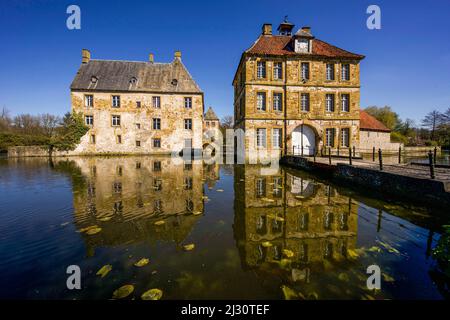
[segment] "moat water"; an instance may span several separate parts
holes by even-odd
[[[58,159],[51,163],[46,159],[0,159],[0,298],[49,299],[110,299],[117,288],[131,284],[135,289],[126,299],[140,299],[142,293],[155,287],[163,291],[162,299],[283,299],[287,296],[303,299],[443,299],[449,296],[448,267],[432,253],[449,241],[444,226],[450,224],[449,211],[416,206],[387,199],[380,200],[366,193],[340,187],[305,173],[283,168],[273,170],[256,165],[207,165],[199,161],[174,164],[169,157],[80,158]],[[78,265],[81,270],[81,290],[69,290],[66,285],[68,265]],[[369,290],[366,284],[369,265],[378,265],[382,273],[380,290]],[[112,269],[102,277],[96,273],[106,264]],[[139,267],[134,264],[145,257],[149,263]]]

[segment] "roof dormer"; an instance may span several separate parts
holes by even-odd
[[[314,37],[311,33],[311,28],[309,27],[303,27],[297,31],[294,36],[294,51],[297,53],[311,53],[312,51],[312,39],[314,39]]]
[[[285,18],[283,22],[278,26],[277,30],[279,34],[280,35],[291,36],[292,34],[292,29],[294,28],[294,24],[288,22],[287,17],[286,15]]]

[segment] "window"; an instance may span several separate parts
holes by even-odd
[[[329,147],[334,147],[335,129],[333,128],[327,128],[326,131],[326,146]]]
[[[160,148],[161,146],[161,139],[159,138],[154,138],[153,141],[153,147],[156,148]]]
[[[161,191],[163,186],[162,181],[162,179],[154,179],[153,184],[154,190],[157,191]]]
[[[136,147],[141,147],[141,141],[136,140]]]
[[[153,171],[161,171],[161,161],[155,161],[153,164]]]
[[[120,106],[120,96],[117,95],[113,95],[112,98],[112,107],[117,108],[121,107]]]
[[[256,181],[256,197],[265,197],[266,195],[266,179],[264,178],[258,178]]]
[[[92,107],[94,106],[94,102],[93,95],[85,95],[85,106],[88,107]]]
[[[349,147],[349,128],[342,128],[341,131],[340,140],[342,148],[343,147]]]
[[[161,119],[159,118],[153,118],[153,129],[156,130],[160,130],[161,128]]]
[[[280,62],[275,62],[274,65],[273,74],[273,78],[277,80],[282,79],[282,63]]]
[[[349,112],[350,105],[349,102],[350,98],[349,94],[342,94],[341,97],[341,111],[345,112]]]
[[[120,126],[121,124],[121,122],[120,115],[112,115],[112,126]]]
[[[185,139],[184,142],[184,148],[192,148],[192,139]]]
[[[185,108],[192,108],[192,98],[190,97],[185,97],[184,100],[184,104]]]
[[[304,80],[308,80],[309,78],[309,63],[305,62],[301,63],[301,79]]]
[[[211,124],[212,127],[215,127],[216,123],[215,121],[212,121]]]
[[[257,147],[266,147],[266,129],[260,128],[256,130],[257,138]]]
[[[90,137],[90,142],[91,144],[95,144],[96,142],[96,138],[94,134],[93,133]]]
[[[327,63],[326,66],[326,80],[335,80],[335,71],[334,64],[330,63]]]
[[[273,96],[273,110],[276,111],[282,111],[282,93],[274,93]]]
[[[141,108],[141,101],[136,101],[136,108]]]
[[[187,130],[192,130],[192,119],[184,119],[184,129]]]
[[[309,93],[301,93],[301,111],[310,111],[310,97]]]
[[[86,115],[85,118],[85,124],[88,126],[93,126],[94,122],[93,115]]]
[[[152,104],[154,108],[158,108],[158,110],[161,106],[161,100],[160,96],[153,96],[152,99]]]
[[[280,128],[273,128],[272,133],[272,148],[281,148],[282,142],[282,129]]]
[[[257,64],[257,78],[262,79],[262,78],[266,78],[266,62],[264,61],[258,61]]]
[[[123,143],[122,142],[122,136],[121,135],[117,135],[116,138],[116,142],[119,144]]]
[[[137,130],[141,129],[141,124],[140,123],[136,123],[136,129],[139,129]]]
[[[272,195],[275,197],[281,197],[282,195],[282,178],[280,177],[274,177],[273,180],[273,188]]]
[[[257,95],[257,110],[261,111],[265,111],[266,109],[266,93],[264,92],[258,92]]]
[[[350,79],[350,65],[348,64],[342,64],[342,68],[341,79],[345,81],[351,80]]]
[[[333,94],[326,94],[326,111],[329,112],[334,112],[335,102],[335,95]]]

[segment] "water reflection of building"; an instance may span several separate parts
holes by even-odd
[[[174,164],[170,157],[153,157],[95,158],[86,157],[72,159],[80,170],[85,183],[74,185],[74,206],[75,224],[79,230],[94,225],[101,227],[103,231],[91,236],[86,235],[86,241],[91,250],[98,245],[115,245],[146,240],[153,242],[157,240],[169,240],[178,243],[182,242],[190,232],[195,222],[199,217],[196,213],[203,212],[203,166],[201,162]],[[158,220],[164,220],[165,224],[155,225]]]
[[[285,257],[282,251],[286,249],[292,252],[290,275],[293,281],[301,279],[308,280],[313,265],[327,260],[336,261],[346,260],[348,249],[354,249],[356,245],[357,217],[357,205],[348,198],[339,194],[333,187],[321,184],[303,177],[303,173],[291,173],[281,169],[274,175],[260,175],[260,166],[244,165],[235,167],[235,237],[244,267],[268,270],[264,265],[280,262]],[[270,242],[271,246],[266,243]]]

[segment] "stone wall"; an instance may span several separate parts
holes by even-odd
[[[203,115],[203,96],[199,94],[167,94],[125,93],[120,94],[121,106],[117,108],[111,108],[112,93],[92,92],[72,92],[71,96],[72,102],[72,111],[81,112],[85,115],[93,115],[94,124],[86,135],[81,139],[81,143],[75,150],[76,154],[122,153],[165,154],[182,150],[185,146],[185,139],[192,139],[192,148],[197,149],[202,149]],[[84,106],[84,98],[86,94],[94,94],[94,106],[90,108]],[[161,129],[155,131],[152,127],[153,118],[161,118]],[[112,126],[111,115],[120,115],[121,126]],[[160,96],[160,108],[153,108],[152,101],[152,96]],[[192,97],[192,109],[184,108],[184,97]],[[184,119],[192,119],[192,130],[184,130]],[[161,148],[153,148],[153,140],[157,138],[161,139]],[[91,135],[95,135],[95,144],[91,139]],[[141,107],[137,108],[137,101],[141,102]],[[122,142],[118,143],[119,134]],[[135,142],[140,141],[140,146]]]
[[[398,151],[400,146],[403,148],[403,144],[391,142],[390,137],[390,132],[380,132],[376,131],[360,130],[360,148],[361,152],[368,152],[368,153],[372,152],[372,148],[374,147],[378,150],[380,147],[384,151]]]

